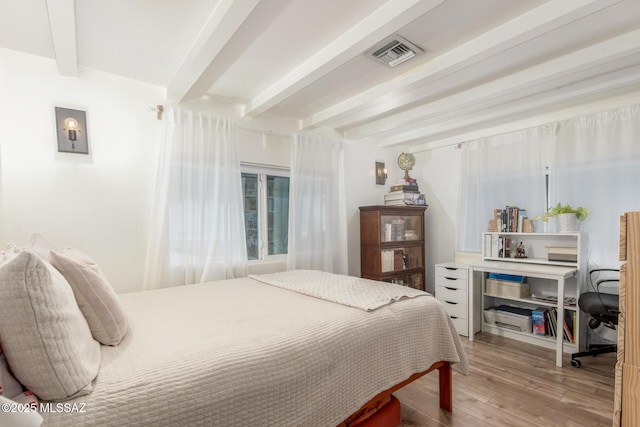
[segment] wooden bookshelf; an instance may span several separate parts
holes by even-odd
[[[425,206],[377,206],[360,207],[361,272],[361,277],[369,279],[396,283],[423,290],[425,289],[424,218]]]

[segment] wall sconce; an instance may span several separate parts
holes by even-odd
[[[88,142],[86,120],[86,112],[81,110],[76,110],[58,107],[55,107],[56,124],[57,132],[58,151],[72,153],[88,154]]]
[[[379,185],[385,185],[387,178],[387,169],[385,168],[385,164],[382,162],[375,162],[376,178],[376,184]]]
[[[75,142],[77,139],[78,123],[75,119],[71,118],[66,118],[64,122],[65,122],[66,129],[68,133],[68,140],[72,142],[71,143],[72,149],[75,149]]]

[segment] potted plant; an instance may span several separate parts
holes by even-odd
[[[534,218],[535,221],[541,219],[545,222],[548,222],[549,218],[553,217],[557,217],[557,227],[559,232],[575,232],[579,230],[580,224],[590,213],[589,209],[581,207],[574,207],[568,204],[564,205],[558,203],[557,205],[551,208],[545,213]]]

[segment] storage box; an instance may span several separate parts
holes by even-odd
[[[577,262],[577,247],[553,247],[547,246],[548,259],[549,261],[560,262]]]
[[[500,280],[488,278],[485,282],[485,287],[484,292],[488,294],[499,296],[515,298],[530,298],[530,286],[526,283],[521,283],[510,281]]]
[[[484,310],[485,320],[490,324],[518,331],[532,333],[532,322],[531,315],[523,315],[497,310],[494,307]]]

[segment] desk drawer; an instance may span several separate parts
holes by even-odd
[[[467,280],[468,276],[468,269],[463,268],[447,267],[435,265],[435,274],[436,278],[439,277],[445,277],[455,279],[462,279]]]
[[[468,289],[468,282],[466,278],[465,279],[453,278],[435,276],[435,285],[436,287],[440,286],[455,289]]]
[[[456,318],[452,316],[451,319],[459,335],[467,336],[469,335],[468,330],[468,322],[466,318]]]
[[[452,317],[462,318],[467,319],[468,317],[468,312],[467,305],[465,304],[444,300],[439,300],[445,308],[448,314]]]
[[[444,301],[448,301],[462,304],[467,306],[468,296],[466,289],[454,289],[446,287],[436,286],[435,291],[435,297],[439,300]]]

